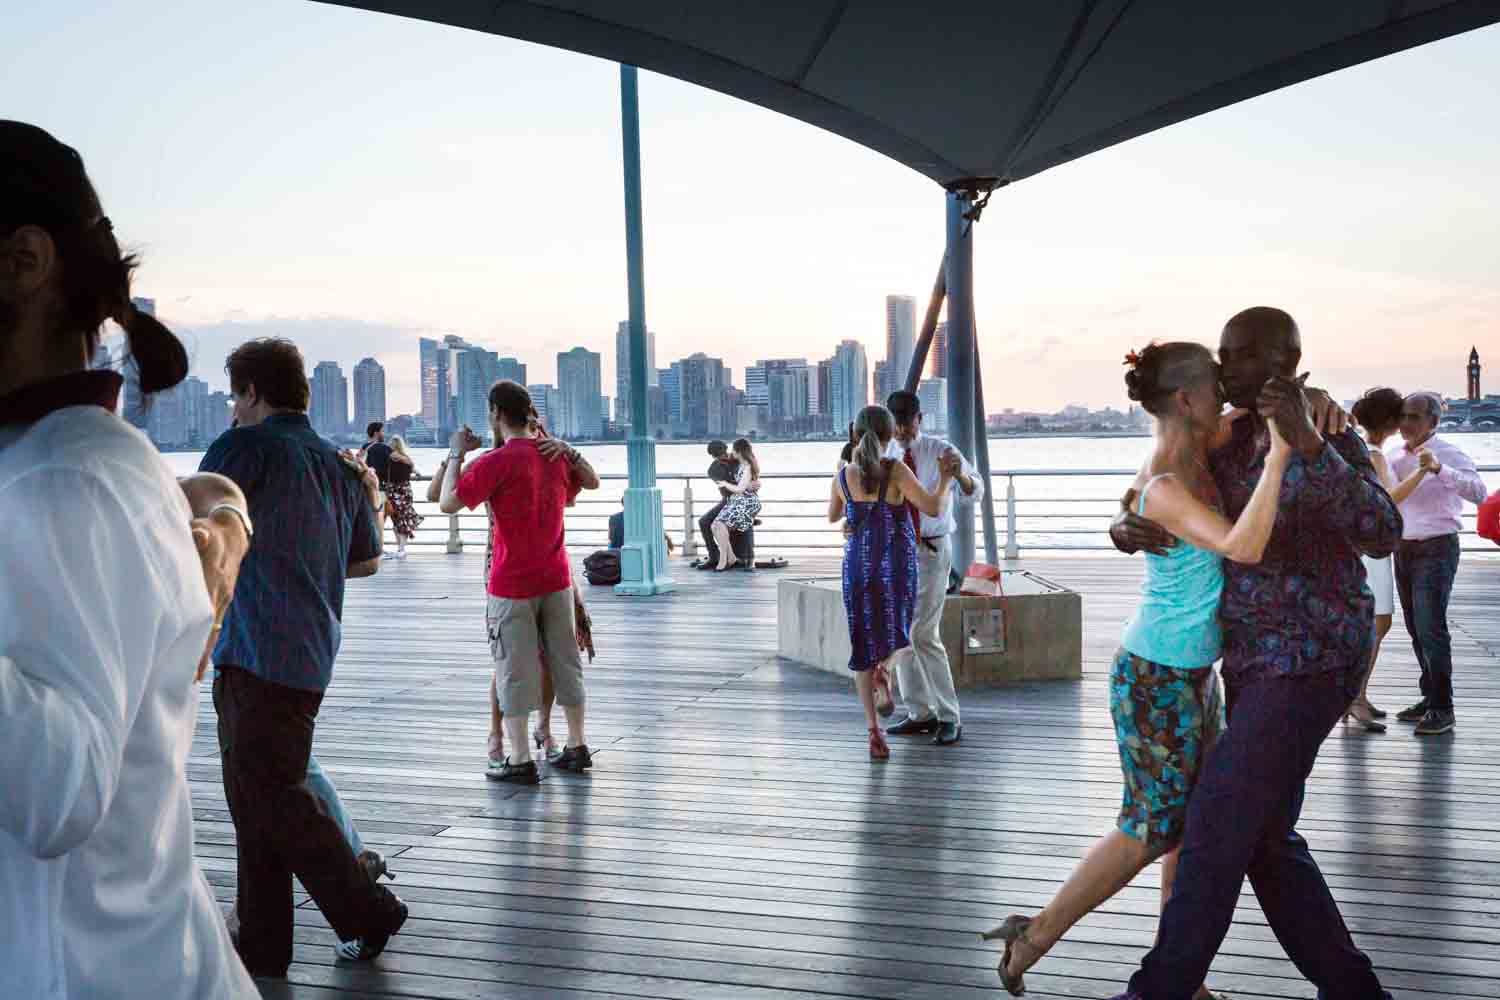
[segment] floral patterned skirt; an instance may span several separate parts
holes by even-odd
[[[1112,666],[1110,685],[1110,706],[1117,737],[1124,782],[1118,826],[1123,832],[1157,850],[1165,851],[1180,843],[1186,818],[1188,800],[1198,778],[1204,758],[1224,727],[1223,700],[1218,676],[1211,666],[1189,669],[1166,667],[1119,649]]]
[[[749,530],[762,509],[762,503],[758,495],[751,493],[733,495],[725,504],[716,520],[727,524],[732,532],[744,532]]]
[[[392,484],[387,487],[388,505],[394,532],[408,539],[413,538],[417,528],[424,519],[415,509],[410,483]]]

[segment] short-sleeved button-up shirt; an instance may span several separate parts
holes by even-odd
[[[1374,603],[1359,555],[1388,556],[1401,537],[1401,515],[1377,478],[1363,443],[1351,430],[1329,438],[1314,460],[1295,454],[1284,473],[1275,525],[1261,562],[1255,566],[1224,561],[1225,580],[1219,614],[1224,629],[1223,674],[1227,683],[1242,683],[1265,675],[1292,676],[1364,669],[1372,652]],[[1267,426],[1257,415],[1236,422],[1231,442],[1210,456],[1210,466],[1228,518],[1238,520],[1259,481],[1270,445]]]
[[[340,458],[336,447],[314,433],[305,414],[277,414],[254,426],[229,430],[212,444],[199,471],[220,473],[235,481],[245,494],[256,533],[240,570],[234,596],[213,655],[214,664],[238,666],[270,682],[302,690],[323,691],[328,686],[341,637],[341,617],[347,566],[379,557],[382,546],[373,512],[357,474]]]

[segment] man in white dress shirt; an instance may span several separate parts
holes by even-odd
[[[922,515],[909,506],[918,535],[918,594],[910,634],[910,646],[894,657],[899,688],[908,715],[904,720],[886,729],[893,736],[933,734],[933,743],[942,746],[958,742],[961,737],[960,708],[947,655],[939,633],[952,562],[951,536],[956,526],[955,501],[970,508],[982,495],[983,483],[968,459],[960,455],[948,441],[922,433],[923,416],[917,394],[901,390],[890,395],[886,405],[896,419],[895,445],[901,449],[900,459],[911,468],[926,490],[936,491],[944,463],[949,465],[958,486],[956,501],[950,492],[940,517]]]
[[[1436,434],[1443,401],[1436,394],[1423,392],[1409,395],[1402,406],[1400,432],[1406,444],[1389,459],[1394,477],[1399,483],[1420,467],[1427,470],[1429,476],[1398,506],[1403,518],[1403,535],[1395,556],[1396,585],[1405,620],[1421,669],[1421,700],[1396,715],[1399,721],[1417,723],[1416,736],[1430,736],[1448,732],[1454,728],[1451,640],[1447,622],[1447,608],[1459,560],[1459,534],[1464,500],[1477,504],[1485,500],[1486,490],[1473,461],[1457,447]]]

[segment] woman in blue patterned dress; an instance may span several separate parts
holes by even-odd
[[[1141,603],[1126,628],[1110,677],[1110,699],[1125,784],[1117,827],[1097,841],[1050,903],[1034,917],[1014,915],[982,937],[1006,942],[999,969],[1003,985],[1015,996],[1024,993],[1023,972],[1045,955],[1072,925],[1119,891],[1156,858],[1163,858],[1161,901],[1170,896],[1189,798],[1207,751],[1223,727],[1222,696],[1212,664],[1219,658],[1222,634],[1217,615],[1223,583],[1222,557],[1244,564],[1258,564],[1270,537],[1290,448],[1271,421],[1271,445],[1259,483],[1239,520],[1232,524],[1220,513],[1218,493],[1208,469],[1208,452],[1227,440],[1226,430],[1242,410],[1221,414],[1224,401],[1217,367],[1210,349],[1195,343],[1156,344],[1126,358],[1128,395],[1156,419],[1156,447],[1133,483],[1139,513],[1163,526],[1179,540],[1164,555],[1148,555]],[[1206,986],[1200,986],[1196,1000],[1214,997]]]
[[[953,470],[945,464],[936,493],[928,493],[904,464],[883,458],[894,434],[895,420],[886,407],[875,405],[861,411],[854,426],[858,441],[852,462],[839,470],[832,485],[829,506],[829,523],[845,520],[847,540],[843,564],[843,595],[849,625],[852,651],[850,666],[867,720],[871,759],[888,759],[889,749],[875,715],[874,676],[894,652],[907,646],[917,589],[917,544],[911,509],[937,517],[952,479]]]

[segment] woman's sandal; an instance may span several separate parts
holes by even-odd
[[[1018,944],[1038,953],[1032,964],[1046,954],[1026,939],[1026,932],[1032,923],[1032,918],[1018,915],[1011,915],[1002,924],[988,932],[981,934],[981,939],[985,941],[1000,939],[1006,944],[997,969],[1003,986],[1012,996],[1021,996],[1025,995],[1024,974],[1010,975],[1008,969],[1013,950]]]
[[[553,762],[563,755],[563,750],[557,745],[550,732],[550,727],[539,727],[534,733],[534,741],[537,749],[543,751],[547,760]]]
[[[889,758],[890,751],[882,730],[877,727],[871,727],[869,731],[869,752],[872,760],[885,760]]]

